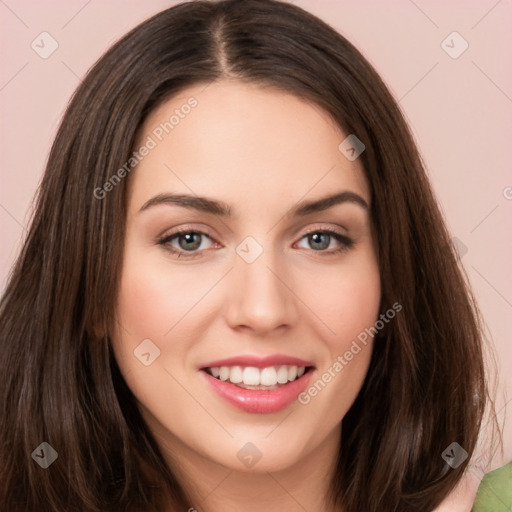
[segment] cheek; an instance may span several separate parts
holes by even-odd
[[[123,328],[128,332],[149,337],[161,334],[171,326],[167,323],[172,322],[172,315],[179,303],[175,293],[170,293],[170,287],[166,286],[166,278],[147,271],[133,272],[129,267],[122,277],[117,307],[118,320]]]
[[[149,339],[154,346],[149,344],[142,353],[149,351],[158,356],[151,365],[152,370],[160,366],[165,367],[170,357],[169,350],[169,336],[165,337],[184,315],[189,301],[187,297],[194,294],[194,290],[182,283],[179,276],[172,276],[158,265],[148,263],[142,258],[128,252],[125,258],[116,307],[116,330],[112,340],[114,349],[118,363],[126,375],[131,372],[137,373],[143,370],[141,363],[134,356],[142,342]],[[173,352],[180,351],[180,343],[172,343]],[[176,293],[177,289],[185,290],[185,293]]]
[[[351,341],[367,328],[374,325],[378,317],[381,297],[380,277],[377,264],[373,255],[369,253],[366,257],[358,257],[336,270],[322,271],[320,275],[309,276],[308,283],[314,283],[314,286],[309,285],[308,304],[313,312],[328,328],[328,334],[325,339],[332,352],[344,350],[346,346],[350,346]]]
[[[368,250],[368,253],[360,253],[337,270],[316,275],[313,281],[316,285],[309,296],[311,307],[315,314],[328,328],[322,338],[326,351],[322,353],[322,358],[318,370],[317,379],[306,392],[301,403],[305,405],[313,401],[318,413],[330,419],[326,422],[333,425],[343,417],[356,397],[366,376],[372,352],[374,328],[378,319],[381,296],[380,274],[374,254]],[[315,399],[320,393],[323,398]]]
[[[112,341],[115,357],[127,384],[141,405],[165,415],[162,399],[165,395],[165,407],[176,410],[184,405],[180,400],[184,393],[177,382],[170,374],[182,380],[175,368],[182,369],[196,331],[190,328],[189,318],[195,310],[194,306],[211,285],[199,279],[192,279],[190,273],[173,270],[163,256],[149,259],[136,251],[128,251],[125,257],[116,306],[116,326]],[[149,352],[149,361],[142,356]]]
[[[204,310],[205,297],[222,275],[222,269],[216,268],[193,269],[173,268],[164,254],[148,255],[148,251],[128,245],[123,264],[116,307],[116,324],[112,339],[113,347],[117,362],[126,378],[134,387],[142,392],[146,388],[160,389],[163,382],[152,382],[156,374],[172,368],[173,372],[182,373],[187,363],[191,348],[204,332],[214,312]],[[136,355],[144,354],[149,351],[158,355],[148,368]],[[152,341],[149,345],[146,340]],[[138,375],[142,380],[138,381]]]
[[[378,316],[381,296],[380,281],[378,272],[369,270],[368,272],[348,276],[343,286],[338,310],[336,316],[333,315],[333,321],[335,324],[335,329],[339,336],[336,336],[338,343],[342,345],[346,344],[347,340],[353,340],[368,327],[373,326]]]
[[[197,272],[193,273],[172,267],[166,260],[164,256],[148,261],[135,254],[126,259],[119,292],[117,306],[117,318],[122,328],[131,333],[146,337],[164,338],[166,334],[184,318],[204,296],[212,285],[219,278],[211,273],[204,276]]]

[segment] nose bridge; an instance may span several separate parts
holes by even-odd
[[[291,325],[297,320],[297,314],[292,294],[285,284],[291,277],[282,264],[279,254],[271,248],[264,246],[251,237],[247,237],[237,248],[234,266],[231,276],[231,288],[228,299],[228,308],[227,318],[232,327],[245,326],[257,331],[269,331],[283,325]]]

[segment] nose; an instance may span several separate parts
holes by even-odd
[[[299,317],[297,306],[297,298],[293,290],[293,282],[290,270],[266,250],[256,261],[249,263],[237,255],[233,269],[228,277],[229,280],[225,313],[227,322],[233,329],[248,331],[258,335],[268,335],[277,330],[282,331],[295,325]]]

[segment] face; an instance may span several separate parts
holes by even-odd
[[[322,109],[291,94],[255,85],[224,81],[190,88],[163,104],[146,119],[137,144],[139,162],[129,176],[127,227],[117,307],[117,330],[112,337],[116,359],[144,417],[159,442],[168,452],[193,454],[204,461],[237,470],[276,471],[295,465],[326,443],[338,442],[340,423],[361,388],[371,357],[372,339],[363,333],[379,318],[380,282],[369,212],[370,190],[359,160],[350,161],[337,147],[347,137]]]

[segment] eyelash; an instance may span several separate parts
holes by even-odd
[[[184,257],[187,259],[194,259],[202,256],[202,252],[206,249],[199,251],[187,251],[179,250],[169,245],[170,242],[175,239],[186,234],[196,234],[207,237],[214,241],[213,237],[207,232],[191,229],[183,228],[163,236],[157,243],[163,247],[168,252],[175,255],[179,258]],[[337,240],[342,245],[337,249],[314,251],[316,250],[311,249],[313,252],[322,253],[326,256],[332,256],[349,250],[354,244],[353,240],[342,234],[330,229],[318,229],[314,229],[304,233],[300,240],[302,240],[312,234],[325,234]]]

